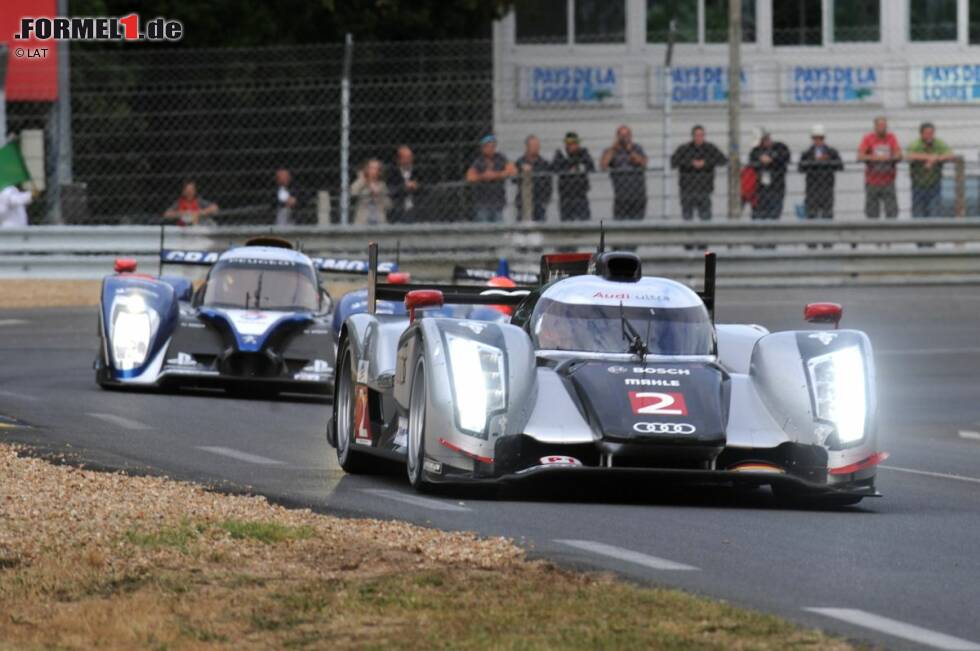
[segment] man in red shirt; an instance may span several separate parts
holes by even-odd
[[[858,148],[857,160],[865,163],[865,186],[866,192],[865,213],[868,218],[878,219],[880,212],[880,206],[883,205],[886,218],[897,218],[898,210],[895,188],[896,170],[897,163],[902,159],[902,151],[894,134],[888,131],[887,120],[883,117],[877,117],[874,122],[874,131],[864,136]]]
[[[182,191],[178,198],[163,214],[164,220],[175,220],[178,226],[198,225],[201,221],[211,217],[218,212],[218,205],[198,195],[195,181],[188,179],[182,182]]]

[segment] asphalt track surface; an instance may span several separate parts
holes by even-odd
[[[980,649],[980,287],[722,290],[719,297],[718,322],[756,322],[775,330],[802,327],[802,305],[809,300],[837,300],[845,305],[844,326],[868,331],[876,350],[883,448],[892,453],[878,477],[883,497],[849,508],[830,510],[779,507],[765,489],[748,494],[603,482],[531,485],[524,492],[493,495],[474,491],[423,497],[413,494],[400,470],[373,476],[345,476],[322,434],[329,406],[309,400],[246,401],[208,394],[162,394],[103,391],[95,385],[91,366],[96,346],[96,310],[8,311],[0,314],[0,413],[20,423],[0,423],[0,437],[70,454],[91,463],[252,490],[282,502],[347,515],[401,519],[430,526],[512,537],[535,554],[572,567],[611,570],[639,582],[673,586],[782,615],[798,622],[891,648]]]

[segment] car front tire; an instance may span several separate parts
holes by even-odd
[[[416,491],[425,492],[429,485],[426,479],[424,467],[425,459],[425,428],[427,397],[426,377],[424,359],[420,358],[417,363],[413,379],[409,403],[408,426],[408,446],[406,462],[409,483]]]
[[[345,343],[338,358],[342,361],[337,375],[336,394],[333,407],[333,424],[338,463],[345,472],[352,474],[371,472],[375,465],[374,460],[366,454],[354,449],[354,411],[355,399],[353,366],[354,366],[353,354]]]

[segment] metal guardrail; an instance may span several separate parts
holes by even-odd
[[[786,285],[894,283],[980,282],[980,220],[934,219],[845,223],[807,222],[770,223],[750,222],[648,222],[610,223],[606,225],[606,247],[635,250],[645,261],[648,271],[685,280],[699,279],[702,270],[701,247],[711,248],[719,253],[719,283],[730,285]],[[456,262],[494,267],[498,258],[507,258],[514,269],[535,270],[542,251],[592,250],[599,240],[596,226],[589,224],[520,224],[507,226],[479,224],[419,224],[364,227],[290,227],[275,229],[275,234],[297,242],[307,253],[362,257],[370,239],[380,242],[383,258],[399,258],[402,267],[422,279],[445,279]],[[98,278],[110,270],[116,255],[136,256],[142,267],[154,269],[161,236],[159,227],[51,227],[0,230],[0,277]],[[166,248],[221,250],[256,235],[273,232],[267,227],[168,228],[165,233]]]

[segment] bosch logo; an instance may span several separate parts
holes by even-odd
[[[680,368],[668,368],[646,367],[635,367],[631,370],[634,374],[657,375],[678,375],[689,376],[691,373],[690,369]]]
[[[626,367],[620,366],[611,366],[607,369],[610,374],[618,375],[621,374],[629,373],[630,369]]]
[[[679,435],[692,434],[697,431],[694,425],[686,423],[671,423],[649,422],[639,422],[634,424],[633,429],[637,432],[643,434],[674,434]]]

